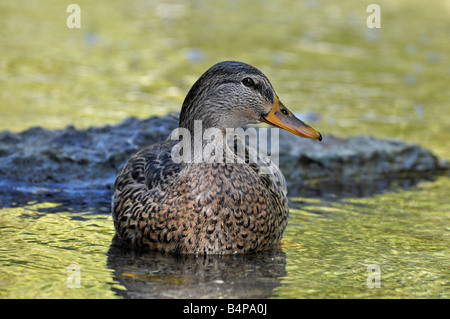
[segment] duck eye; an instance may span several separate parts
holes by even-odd
[[[282,108],[281,110],[282,114],[287,115],[289,115],[289,111],[286,109]]]
[[[242,83],[246,86],[250,87],[255,85],[255,83],[253,79],[248,77],[246,79],[245,77],[242,81]]]

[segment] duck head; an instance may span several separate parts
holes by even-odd
[[[221,129],[242,127],[247,124],[262,122],[284,129],[296,135],[307,138],[322,140],[322,135],[310,126],[299,119],[282,104],[268,79],[261,71],[250,65],[235,61],[225,61],[216,64],[206,71],[194,84],[188,93],[184,101],[180,115],[180,121],[179,126],[188,129],[192,132],[194,120],[201,120],[203,129],[213,127]]]

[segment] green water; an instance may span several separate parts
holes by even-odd
[[[118,122],[131,115],[143,118],[178,111],[188,89],[202,72],[217,61],[233,59],[253,64],[267,74],[284,104],[298,113],[324,134],[347,136],[369,134],[378,138],[393,137],[424,146],[443,159],[449,160],[450,120],[448,109],[449,100],[450,6],[447,1],[377,1],[381,8],[381,29],[368,29],[365,23],[369,1],[221,1],[110,1],[106,4],[89,1],[77,1],[81,8],[81,29],[66,28],[66,4],[59,1],[0,1],[0,130],[20,131],[36,125],[48,128],[60,128],[72,124],[79,128]],[[34,196],[15,202],[0,202],[0,298],[244,297],[306,298],[449,298],[450,177],[442,176],[433,181],[423,181],[406,189],[395,187],[365,198],[329,195],[323,198],[294,198],[288,226],[281,251],[257,256],[220,258],[187,257],[179,259],[155,255],[124,255],[110,247],[114,231],[108,211],[109,199],[84,204],[56,201],[48,202]],[[79,266],[80,288],[70,288],[71,274],[66,269],[72,265]],[[377,265],[380,271],[379,288],[372,286],[368,265]]]

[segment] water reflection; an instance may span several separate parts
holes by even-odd
[[[286,254],[280,250],[274,250],[252,255],[211,256],[177,255],[164,254],[156,252],[145,252],[133,251],[123,247],[115,236],[108,252],[107,267],[113,270],[114,280],[120,283],[127,290],[112,288],[117,294],[125,298],[247,298],[268,298],[272,296],[275,288],[281,286],[281,278],[286,275]]]
[[[57,188],[53,189],[30,185],[23,185],[20,187],[9,187],[5,185],[0,190],[0,208],[5,207],[15,208],[16,207],[24,207],[33,204],[37,204],[51,202],[56,204],[50,207],[38,207],[37,211],[41,213],[60,213],[64,212],[79,213],[91,212],[93,214],[110,214],[112,190],[83,190],[65,189]]]
[[[441,176],[448,176],[449,171],[424,171],[422,172],[409,172],[384,174],[377,177],[369,176],[358,176],[354,178],[346,178],[339,181],[330,181],[326,179],[314,180],[302,185],[288,185],[289,193],[289,197],[294,197],[331,198],[338,198],[342,199],[355,197],[360,198],[368,197],[386,192],[411,189],[422,181],[434,181]]]
[[[0,207],[23,207],[33,203],[42,203],[51,202],[59,204],[48,208],[39,208],[38,211],[44,213],[72,212],[76,213],[90,211],[94,213],[110,214],[110,209],[112,190],[97,190],[63,189],[58,184],[53,189],[49,184],[44,189],[37,185],[23,184],[13,186],[0,183]],[[422,171],[424,172],[383,175],[377,178],[360,176],[356,179],[349,178],[344,180],[331,182],[325,179],[309,181],[306,183],[301,183],[297,185],[289,184],[288,187],[290,197],[297,197],[328,198],[339,199],[357,197],[368,197],[388,191],[394,191],[402,189],[409,189],[415,186],[422,181],[434,181],[441,176],[448,176],[450,172],[446,171]]]

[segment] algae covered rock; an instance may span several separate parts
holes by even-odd
[[[146,146],[166,139],[178,124],[177,115],[169,115],[162,117],[153,117],[146,119],[129,118],[118,124],[84,129],[67,128],[58,130],[49,130],[37,127],[18,133],[6,131],[0,132],[0,176],[3,186],[15,187],[15,185],[39,187],[50,189],[111,189],[120,168],[132,154]],[[378,139],[368,136],[361,136],[350,138],[342,138],[325,134],[322,142],[300,138],[280,129],[279,134],[279,165],[285,176],[290,194],[297,194],[306,189],[313,189],[322,193],[344,187],[364,189],[372,187],[380,188],[398,178],[426,178],[448,168],[448,163],[440,160],[428,150],[419,146],[392,139]]]

